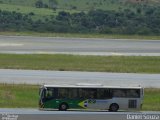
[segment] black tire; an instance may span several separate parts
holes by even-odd
[[[66,111],[68,109],[68,105],[66,103],[62,103],[61,105],[60,103],[59,110],[62,111]]]
[[[119,108],[118,104],[114,103],[110,105],[109,111],[113,112],[117,112]]]

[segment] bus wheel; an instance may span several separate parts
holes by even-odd
[[[63,104],[60,104],[59,109],[61,111],[66,111],[68,107],[69,106],[65,103],[61,103]]]
[[[118,104],[114,103],[110,105],[109,111],[113,112],[117,112],[119,108]]]

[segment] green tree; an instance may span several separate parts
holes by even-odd
[[[43,4],[42,0],[38,0],[37,2],[36,0],[35,6],[38,8],[43,8]]]
[[[58,4],[57,0],[49,0],[49,8],[56,10],[58,5]]]

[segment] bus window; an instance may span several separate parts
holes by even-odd
[[[45,92],[45,99],[53,99],[54,97],[54,89],[48,88]]]
[[[109,89],[97,89],[97,99],[108,99],[112,98],[112,91]]]
[[[94,90],[90,91],[90,93],[89,98],[94,99],[98,98],[97,97],[97,93],[96,90]]]
[[[80,88],[79,91],[79,98],[83,98],[88,99],[88,98],[92,99],[96,99],[97,97],[97,90],[93,88],[92,89],[84,88]]]
[[[68,98],[68,91],[67,93],[68,89],[63,88],[59,88],[58,91],[58,97],[59,99],[64,98]]]
[[[139,98],[140,96],[140,90],[134,89],[129,89],[131,90],[127,90],[126,93],[126,97],[133,98]]]
[[[113,92],[113,96],[116,97],[120,97],[133,98],[139,98],[140,96],[140,90],[138,89],[114,89]]]
[[[80,88],[79,91],[79,98],[85,98],[85,93],[84,89]]]
[[[114,89],[113,92],[113,96],[116,97],[126,97],[126,94],[124,89]]]
[[[69,88],[68,91],[68,98],[73,99],[77,99],[78,97],[78,89],[76,88]]]

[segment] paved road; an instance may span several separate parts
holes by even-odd
[[[151,120],[151,118],[154,120],[160,120],[160,112],[156,111],[158,112],[147,111],[149,112],[114,112],[89,112],[71,111],[39,111],[35,109],[0,109],[0,118],[2,118],[2,120],[10,120],[12,117],[12,120],[48,120],[108,120],[106,119],[113,120],[128,120],[126,119],[135,120],[133,119],[140,120],[144,120],[146,119]]]
[[[0,69],[0,83],[9,83],[24,84],[22,83],[31,84],[70,84],[85,83],[100,84],[114,86],[114,85],[117,86],[136,86],[140,85],[144,87],[151,87],[160,88],[160,74],[145,74],[125,73],[115,73],[95,72],[84,72],[64,71],[56,71],[32,70],[16,70],[4,69]]]
[[[97,39],[99,38],[92,39],[82,38],[84,39],[76,38],[55,38],[43,37],[15,36],[0,36],[0,53],[14,53],[21,54],[25,53],[29,54],[32,53],[41,54],[39,53],[53,54],[57,53],[64,54],[70,54],[91,55],[125,55],[132,56],[130,55],[140,56],[138,55],[145,56],[160,56],[160,40],[137,40],[117,39]]]

